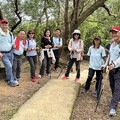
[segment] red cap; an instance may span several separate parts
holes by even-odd
[[[113,26],[111,30],[110,29],[110,33],[112,31],[116,31],[116,32],[120,31],[120,26]]]
[[[0,23],[4,23],[8,24],[8,21],[5,19],[4,19],[0,21],[2,22]]]

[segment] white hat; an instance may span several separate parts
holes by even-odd
[[[81,32],[77,29],[75,29],[73,33],[72,34],[78,33],[76,34],[81,34]]]

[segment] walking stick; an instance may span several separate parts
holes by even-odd
[[[109,72],[108,72],[104,81],[102,88],[98,97],[96,106],[94,112],[98,111],[97,110],[97,108],[99,104],[103,91],[105,87],[105,84],[107,80]]]

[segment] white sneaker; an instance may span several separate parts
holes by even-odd
[[[115,116],[116,114],[116,110],[115,109],[111,109],[109,115],[111,116]]]
[[[39,75],[37,76],[40,78],[43,76]]]

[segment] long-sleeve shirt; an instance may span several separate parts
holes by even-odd
[[[44,46],[51,45],[53,48],[53,41],[50,40],[44,37],[41,39],[41,47],[44,48],[46,47]]]
[[[76,58],[77,60],[78,61],[83,59],[83,58],[84,44],[82,40],[80,39],[77,41],[76,41],[72,39],[74,38],[70,39],[68,46],[68,48],[70,52],[70,57],[72,58]],[[76,52],[73,53],[72,50],[73,48],[76,49]]]
[[[1,51],[7,52],[11,50],[14,43],[14,38],[12,33],[8,30],[6,34],[0,27],[0,52],[3,52]]]

